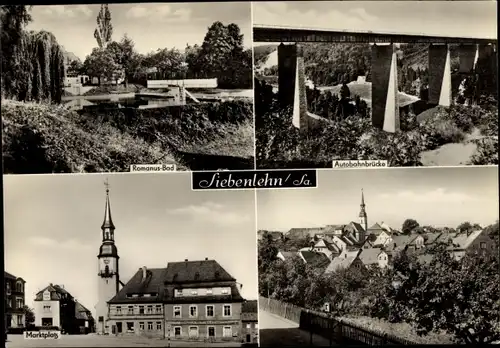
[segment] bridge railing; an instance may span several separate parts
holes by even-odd
[[[346,322],[332,317],[328,314],[322,312],[310,310],[273,299],[263,297],[259,297],[259,309],[298,323],[300,328],[304,330],[321,336],[336,342],[344,344],[384,345],[400,344],[407,345],[413,345],[417,343],[381,331],[377,331],[351,323]]]

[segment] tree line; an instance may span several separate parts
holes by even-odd
[[[87,75],[99,78],[99,85],[102,77],[109,81],[117,81],[123,78],[125,85],[129,82],[144,84],[148,78],[157,79],[217,78],[219,87],[224,88],[252,88],[252,57],[251,50],[245,50],[243,44],[243,36],[238,25],[234,24],[225,25],[217,21],[210,26],[201,45],[186,46],[184,52],[174,48],[160,48],[156,51],[145,54],[138,53],[135,49],[134,41],[125,34],[120,41],[112,41],[113,30],[110,11],[107,5],[101,5],[101,9],[97,18],[97,26],[94,36],[98,44],[86,58],[83,63],[78,60],[70,62],[68,73],[75,75]]]

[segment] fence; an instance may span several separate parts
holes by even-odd
[[[329,339],[338,343],[345,344],[384,345],[413,345],[417,343],[385,333],[379,332],[337,319],[333,318],[328,314],[303,308],[276,300],[263,297],[259,297],[259,309],[298,323],[300,328],[302,329]]]

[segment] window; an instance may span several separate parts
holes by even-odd
[[[215,336],[215,327],[211,326],[209,326],[207,332],[208,337],[210,338],[214,338]]]
[[[212,295],[213,291],[212,289],[207,289],[206,292],[207,295]]]
[[[51,306],[49,305],[44,305],[43,307],[43,311],[46,312],[51,312]]]
[[[183,290],[181,289],[176,289],[175,292],[175,296],[177,296],[181,297],[183,294]]]
[[[197,306],[195,305],[193,305],[189,307],[189,316],[192,317],[197,317]]]
[[[51,318],[42,318],[41,323],[42,321],[42,326],[52,326],[53,324],[53,319]]]
[[[148,305],[147,308],[147,314],[152,314],[153,312],[153,307],[152,305]]]
[[[194,290],[191,290],[191,295],[195,295],[194,296],[198,295],[198,291],[196,289],[192,289]]]
[[[207,305],[206,308],[206,317],[214,317],[214,306],[212,305]]]
[[[24,326],[23,317],[23,315],[17,315],[17,326]]]
[[[180,337],[182,334],[181,327],[174,327],[174,336],[176,337]]]
[[[480,248],[482,249],[486,249],[487,248],[486,243],[487,242],[480,242]]]
[[[16,285],[16,291],[19,292],[23,292],[23,286],[22,282],[17,282]]]
[[[133,306],[128,306],[127,314],[128,313],[130,315],[134,314],[133,313]]]
[[[147,325],[148,330],[153,330],[153,322],[148,322],[148,327]]]
[[[158,330],[162,330],[162,322],[156,322],[156,329]]]
[[[227,317],[231,316],[231,305],[224,305],[223,308],[223,316]]]
[[[144,306],[139,306],[139,314],[144,314]]]
[[[173,309],[173,317],[176,318],[180,318],[181,316],[181,307],[179,306],[174,306]]]
[[[122,313],[122,311],[121,306],[117,306],[116,309],[116,313],[117,315],[121,315]]]
[[[144,330],[144,322],[139,322],[139,328],[140,330]]]
[[[162,306],[160,305],[156,305],[155,309],[156,307],[156,313],[161,313],[162,311]]]
[[[223,327],[223,337],[232,337],[232,327],[230,326],[227,326]]]
[[[8,281],[6,284],[6,290],[7,294],[10,294],[11,293],[11,289],[10,284]]]
[[[126,323],[127,327],[127,331],[129,332],[133,332],[134,330],[134,322],[128,322]]]
[[[16,308],[18,309],[22,309],[24,304],[23,305],[23,300],[18,298],[17,300],[16,298]]]
[[[189,337],[192,338],[197,338],[198,336],[198,327],[194,326],[190,326],[192,327],[189,327]]]
[[[246,326],[247,329],[250,329],[251,327],[251,323],[247,323]]]
[[[12,300],[10,297],[8,300],[8,307],[11,308],[12,308]]]
[[[221,291],[221,293],[225,295],[229,293],[229,290],[227,288],[223,288]]]
[[[103,322],[104,321],[104,317],[103,316],[99,316],[98,319],[99,322]]]
[[[258,323],[254,323],[254,328],[257,329],[258,329]]]

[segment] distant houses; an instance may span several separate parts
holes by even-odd
[[[346,224],[333,224],[322,227],[310,227],[292,228],[287,232],[270,232],[271,240],[284,241],[279,246],[276,258],[285,261],[293,259],[300,260],[310,266],[322,270],[327,274],[342,269],[353,269],[368,270],[374,267],[382,269],[391,268],[395,257],[401,253],[414,254],[421,263],[428,264],[432,260],[435,246],[439,244],[444,246],[451,256],[458,260],[462,258],[468,253],[498,253],[498,247],[493,239],[489,237],[486,229],[480,229],[477,225],[457,231],[447,228],[422,227],[410,234],[403,234],[386,223],[382,222],[377,222],[368,227],[364,197],[362,193],[359,218],[359,222],[352,221]],[[299,250],[287,247],[288,241],[302,241],[303,245]],[[259,231],[260,240],[267,231]]]
[[[25,315],[24,311],[25,299],[25,282],[23,278],[16,276],[4,271],[4,298],[5,302],[4,317],[5,327],[8,332],[15,332],[24,330],[25,326]]]

